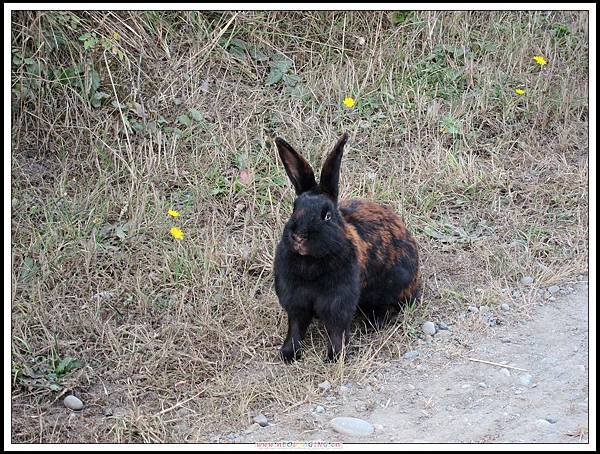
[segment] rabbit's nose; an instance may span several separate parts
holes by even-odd
[[[298,243],[303,243],[305,240],[305,238],[299,235],[294,233],[292,236],[293,240]]]

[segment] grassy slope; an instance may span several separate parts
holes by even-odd
[[[514,284],[522,274],[533,275],[539,285],[552,284],[587,269],[587,101],[588,59],[587,14],[574,12],[413,13],[273,12],[207,13],[185,12],[20,12],[13,15],[12,217],[13,441],[206,441],[212,428],[236,430],[246,425],[249,413],[281,411],[315,395],[315,384],[326,379],[337,382],[366,375],[380,363],[400,355],[415,337],[422,317],[451,320],[469,304],[498,306],[501,288]],[[291,209],[292,191],[274,151],[273,136],[280,135],[303,151],[316,168],[342,131],[351,133],[342,171],[342,197],[359,196],[390,204],[400,212],[420,242],[425,289],[422,305],[409,309],[400,322],[377,335],[358,336],[351,342],[352,360],[335,365],[323,365],[321,330],[311,330],[313,349],[300,364],[284,368],[274,357],[285,332],[285,320],[272,290],[271,263],[278,236]],[[66,417],[58,399],[71,389],[87,403],[83,414]],[[265,86],[271,68],[284,56],[291,60],[285,80]],[[171,239],[168,229],[176,223],[187,235],[181,243]],[[345,95],[358,101],[352,110],[342,106]],[[182,213],[175,222],[165,214],[172,206]],[[531,59],[539,53],[549,61],[543,68]]]

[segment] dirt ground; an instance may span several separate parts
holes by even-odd
[[[588,437],[588,283],[580,283],[575,288],[575,292],[531,309],[529,317],[521,322],[490,328],[482,340],[477,332],[460,338],[452,331],[440,331],[430,343],[424,343],[417,359],[397,361],[385,367],[368,383],[347,383],[345,388],[333,388],[323,394],[321,404],[326,411],[318,415],[313,404],[298,407],[288,414],[269,415],[270,425],[240,437],[236,441],[247,443],[262,441],[293,441],[431,443],[587,443]],[[370,437],[353,437],[333,432],[329,422],[335,416],[353,416],[369,421],[377,429]],[[474,361],[468,358],[506,364],[510,369]],[[462,346],[460,354],[456,354],[454,348],[459,342]]]

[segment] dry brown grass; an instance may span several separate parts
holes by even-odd
[[[534,275],[537,285],[552,284],[587,270],[588,208],[588,40],[586,12],[418,12],[407,15],[373,12],[92,12],[17,12],[13,14],[12,119],[12,442],[193,442],[245,427],[251,414],[283,412],[316,396],[316,384],[326,379],[334,383],[363,378],[382,363],[402,355],[424,317],[451,320],[470,304],[499,304],[501,288],[514,286],[522,274]],[[271,141],[276,134],[297,145],[312,162],[318,164],[343,130],[351,134],[342,171],[342,196],[359,196],[390,204],[401,213],[420,243],[425,286],[423,304],[409,309],[397,324],[378,334],[357,335],[351,343],[349,359],[334,366],[322,363],[322,330],[311,329],[305,359],[286,367],[275,358],[285,332],[285,319],[273,293],[271,271],[274,248],[291,207],[292,193]],[[297,86],[264,85],[274,54],[294,60],[288,74],[300,76]],[[87,405],[81,414],[67,414],[60,397],[73,390]],[[165,213],[173,206],[182,213],[177,222],[187,237],[178,243],[168,233],[173,222]],[[80,35],[95,32],[98,42],[86,50]],[[193,107],[203,116],[195,120],[176,122]],[[358,100],[355,109],[345,109],[340,101],[349,94]],[[251,170],[252,182],[245,184],[239,178],[241,169]],[[542,53],[550,63],[541,68],[531,60]],[[250,46],[255,46],[271,60],[255,59]],[[525,87],[526,95],[515,95],[516,87]]]

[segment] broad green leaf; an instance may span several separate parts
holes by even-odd
[[[230,42],[230,46],[233,46],[243,50],[246,50],[248,47],[248,43],[238,38],[233,38]]]
[[[259,50],[255,48],[253,48],[250,52],[250,54],[251,58],[259,62],[266,61],[270,58],[266,55],[266,54]]]
[[[193,120],[200,122],[203,120],[203,116],[201,112],[196,109],[192,108],[189,111],[190,114]]]
[[[127,226],[122,225],[118,225],[115,229],[115,233],[120,240],[123,241],[127,236],[127,230],[128,230]]]
[[[38,268],[34,261],[32,257],[26,257],[23,262],[23,264],[21,272],[21,281],[25,282],[27,281],[34,275]]]
[[[444,132],[455,135],[460,133],[460,127],[461,123],[460,120],[456,119],[449,115],[447,115],[441,119],[441,128]]]
[[[110,95],[104,92],[97,92],[95,93],[94,93],[91,99],[91,103],[93,107],[97,108],[101,106],[102,102],[103,99],[108,98],[109,98]]]
[[[292,87],[296,86],[300,79],[301,78],[297,75],[293,74],[284,74],[283,76],[283,80],[286,85],[290,87]]]
[[[84,41],[84,49],[88,50],[89,49],[94,47],[99,41],[95,36],[92,36],[90,37]]]
[[[240,59],[243,59],[245,56],[245,51],[239,47],[233,46],[229,48],[228,52],[232,55]]]
[[[81,363],[77,359],[70,357],[66,357],[60,361],[56,367],[55,372],[57,376],[65,374],[76,368],[81,367]]]
[[[98,72],[94,70],[92,70],[88,73],[89,83],[89,88],[88,93],[90,94],[94,94],[97,90],[100,85],[100,76]]]
[[[265,85],[269,86],[277,83],[282,79],[284,74],[283,72],[279,67],[275,66],[276,67],[272,67],[265,81]]]
[[[282,73],[286,73],[293,65],[293,61],[287,57],[281,54],[277,54],[273,56],[273,62],[271,66],[279,68]]]
[[[132,128],[137,131],[143,131],[145,128],[144,124],[140,122],[134,120],[130,123],[132,124]]]
[[[180,115],[177,119],[177,122],[186,126],[190,126],[191,124],[191,120],[186,114],[182,114],[184,115]]]
[[[396,26],[398,25],[402,25],[406,20],[410,18],[412,14],[412,11],[408,11],[404,10],[402,11],[396,11],[392,13],[391,18],[392,24]]]

